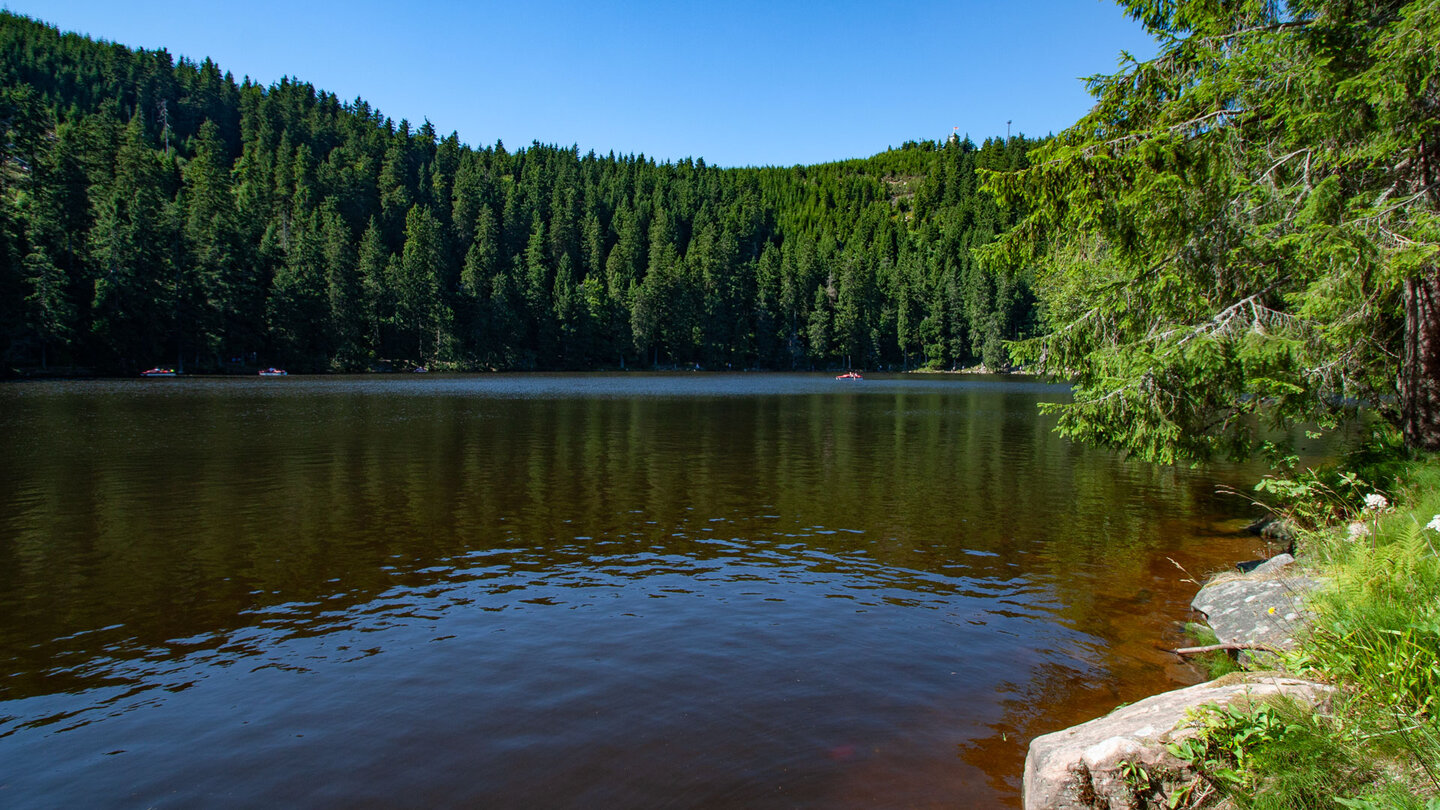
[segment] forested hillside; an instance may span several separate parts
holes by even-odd
[[[988,242],[1017,217],[976,192],[976,170],[1022,167],[1029,140],[912,142],[872,158],[810,167],[718,169],[698,160],[659,163],[642,155],[601,155],[548,145],[471,147],[424,124],[395,123],[360,99],[348,103],[302,82],[238,83],[218,66],[82,38],[9,13],[0,15],[0,199],[0,344],[7,369],[73,364],[118,373],[159,363],[210,371],[274,363],[309,370],[352,370],[417,363],[460,369],[566,369],[698,364],[707,368],[810,368],[849,362],[866,367],[1006,365],[1003,340],[1018,337],[1032,319],[1028,282],[1014,273],[991,275],[972,262],[970,247]]]

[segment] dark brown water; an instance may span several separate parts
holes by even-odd
[[[1135,463],[1056,439],[1035,403],[1064,397],[1063,389],[1025,382],[946,377],[837,382],[827,376],[773,375],[415,377],[147,380],[0,386],[0,805],[7,807],[306,807],[765,808],[1014,806],[1028,739],[1198,676],[1164,653],[1196,587],[1176,563],[1197,577],[1257,551],[1239,532],[1246,502],[1215,494],[1217,484],[1247,486],[1258,470],[1178,471]]]

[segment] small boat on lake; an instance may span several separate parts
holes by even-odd
[[[852,370],[843,374],[837,375],[834,379],[841,380],[862,380],[863,378],[859,372]]]
[[[156,367],[140,372],[141,377],[173,377],[177,376],[177,372],[173,368],[163,367]]]
[[[271,367],[259,371],[259,376],[275,377],[276,376],[287,376],[288,373],[283,369]]]

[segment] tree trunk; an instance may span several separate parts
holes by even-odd
[[[1399,386],[1401,428],[1407,448],[1431,451],[1440,450],[1440,268],[1427,268],[1419,276],[1406,279],[1404,286],[1405,319],[1404,350]]]

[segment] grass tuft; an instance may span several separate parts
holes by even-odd
[[[1285,662],[1291,671],[1336,685],[1340,691],[1329,709],[1319,714],[1280,704],[1231,713],[1207,726],[1203,746],[1194,747],[1192,761],[1218,794],[1239,808],[1408,808],[1440,810],[1440,458],[1397,460],[1377,451],[1355,458],[1354,473],[1335,469],[1268,484],[1265,489],[1290,499],[1286,515],[1305,528],[1299,539],[1300,560],[1329,585],[1311,597],[1312,628]]]

